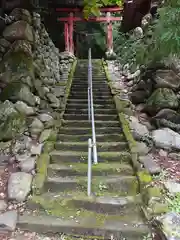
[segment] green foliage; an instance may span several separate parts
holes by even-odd
[[[179,213],[180,211],[180,193],[177,193],[176,195],[171,198],[167,198],[166,200],[167,200],[169,204],[169,208],[171,211]]]
[[[92,14],[96,16],[100,16],[100,13],[99,8],[104,6],[113,5],[117,5],[121,6],[122,2],[121,0],[94,0],[88,1],[90,0],[84,0],[84,14],[85,18],[88,18],[89,15]]]
[[[134,37],[130,34],[125,36],[125,35],[119,32],[115,38],[115,51],[119,59],[123,63],[127,63],[127,62],[132,64],[149,66],[150,65],[155,65],[165,59],[169,57],[169,55],[177,55],[177,58],[180,54],[180,24],[179,26],[180,18],[180,0],[167,0],[165,5],[159,10],[159,19],[154,21],[150,26],[145,32],[143,38],[138,39]]]

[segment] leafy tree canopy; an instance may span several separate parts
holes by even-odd
[[[84,0],[84,14],[85,18],[88,18],[89,15],[92,14],[96,16],[99,16],[100,15],[100,11],[99,9],[104,6],[112,5],[116,5],[121,6],[122,4],[122,0]]]

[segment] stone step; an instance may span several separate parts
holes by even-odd
[[[109,98],[110,99],[94,99],[94,104],[103,104],[104,105],[109,104],[113,104],[113,102],[114,104],[113,99]],[[74,99],[70,98],[72,99],[68,99],[68,103],[81,104],[85,104],[86,103],[87,104],[88,103],[88,99]]]
[[[66,120],[63,122],[63,126],[66,127],[79,127],[77,128],[91,127],[91,122],[90,124],[89,120],[80,120],[76,121],[72,120]],[[95,121],[95,124],[96,128],[101,127],[120,127],[120,125],[119,121]]]
[[[109,175],[105,177],[103,176],[93,176],[92,178],[91,187],[92,191],[96,196],[102,194],[102,192],[106,193],[106,192],[114,194],[116,193],[119,196],[135,196],[138,192],[138,182],[136,177],[134,176],[125,176],[113,175]],[[48,176],[45,182],[44,187],[44,192],[48,191],[49,192],[61,192],[73,190],[76,191],[86,191],[87,187],[87,177],[82,176],[68,177],[58,177],[54,176],[52,177]]]
[[[70,94],[73,95],[87,95],[88,91],[88,89],[86,88],[82,88],[80,89],[71,89],[71,90]],[[93,89],[93,96],[95,96],[99,94],[101,95],[102,94],[105,96],[112,96],[111,92],[110,91],[110,90],[97,89]]]
[[[90,134],[92,133],[92,129],[91,127],[87,128],[69,127],[62,127],[59,131],[60,134],[66,134],[70,135],[68,134],[77,135]],[[122,133],[122,131],[121,127],[103,127],[101,127],[96,128],[96,134],[109,134],[120,133],[118,134]]]
[[[70,108],[67,106],[66,111],[65,113],[72,114],[76,114],[74,113],[81,114],[86,114],[88,113],[88,109],[87,108],[85,109],[79,109],[75,107],[74,109]],[[104,108],[100,109],[101,108],[97,109],[94,109],[95,114],[107,114],[105,115],[110,114],[117,114],[117,110],[115,109],[102,109]]]
[[[87,151],[88,147],[87,142],[56,142],[55,147],[56,150],[67,151],[67,150],[76,151]],[[128,143],[126,142],[98,142],[97,145],[98,152],[110,151],[119,151],[128,150]]]
[[[78,109],[76,110],[83,109],[88,109],[88,105],[87,103],[85,104],[81,104],[69,103],[71,104],[67,104],[67,109]],[[105,104],[107,105],[101,104],[94,104],[94,110],[99,109],[116,109],[114,104],[113,103],[111,104]]]
[[[42,209],[48,211],[48,207],[51,203],[51,206],[58,207],[59,203],[64,203],[64,207],[68,206],[72,206],[80,211],[85,210],[94,212],[100,214],[105,214],[114,215],[125,216],[129,215],[132,219],[135,213],[138,217],[141,211],[140,208],[140,204],[142,204],[140,195],[123,197],[115,196],[117,197],[109,196],[92,196],[88,197],[86,192],[70,191],[72,192],[61,192],[57,194],[51,193],[50,192],[42,194],[41,196],[35,196],[29,199],[28,200],[28,208],[32,210]],[[46,201],[46,206],[44,205]]]
[[[141,217],[137,219],[136,214],[133,219],[124,218],[111,215],[109,216],[101,214],[94,214],[96,213],[91,214],[87,211],[83,212],[82,214],[77,211],[80,215],[80,216],[73,218],[73,214],[69,217],[63,217],[60,218],[38,213],[33,215],[31,214],[25,213],[19,216],[17,227],[21,229],[21,230],[35,232],[45,234],[45,233],[56,234],[56,233],[65,234],[82,237],[90,237],[90,239],[95,239],[99,238],[106,239],[117,239],[140,240],[144,239],[149,233],[150,231],[147,225],[145,225]],[[67,216],[67,211],[65,215]]]
[[[103,90],[110,91],[109,87],[108,87],[107,83],[98,83],[100,84],[94,83],[93,86],[93,91],[100,90],[98,89]],[[71,87],[71,92],[72,90],[81,89],[86,89],[84,90],[88,89],[88,84],[84,83],[73,83]]]
[[[94,101],[98,100],[102,100],[100,99],[105,100],[111,99],[112,100],[111,98],[113,97],[109,94],[107,95],[99,94],[97,95],[93,95],[93,99]],[[83,99],[87,99],[88,97],[88,95],[86,94],[81,94],[75,93],[77,94],[72,94],[74,95],[70,94],[69,96],[70,100],[71,98],[76,99],[80,99],[78,100]]]
[[[70,163],[77,162],[82,162],[86,163],[88,159],[88,151],[84,152],[80,151],[59,151],[55,150],[50,153],[52,163],[58,163],[58,164],[62,162]],[[113,162],[119,161],[119,163],[129,163],[131,158],[131,154],[129,152],[125,151],[120,151],[122,152],[98,152],[98,158],[99,162],[104,162],[108,161]]]
[[[48,175],[51,177],[56,176],[60,177],[73,176],[87,176],[87,167],[88,169],[87,163],[72,163],[66,164],[68,163],[64,163],[62,164],[50,164],[48,168]],[[93,176],[107,176],[110,174],[120,174],[121,176],[134,175],[134,171],[132,167],[129,164],[112,162],[110,163],[103,163],[93,164],[92,167],[92,172]]]
[[[64,142],[68,141],[72,142],[76,141],[74,142],[84,141],[88,142],[88,139],[91,138],[92,138],[92,136],[91,134],[75,135],[59,134],[58,135],[57,139],[60,141]],[[115,142],[124,141],[125,139],[124,135],[123,134],[119,134],[116,133],[112,134],[96,134],[96,138],[97,142]]]
[[[65,120],[88,120],[88,114],[64,114],[64,116],[63,116]],[[110,114],[112,115],[108,114],[107,115],[105,114],[95,114],[95,117],[94,115],[95,120],[117,120],[118,118],[119,117],[115,114]]]

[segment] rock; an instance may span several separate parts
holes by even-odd
[[[5,111],[0,113],[1,120],[0,129],[0,140],[6,140],[4,141],[10,140],[15,137],[15,135],[19,134],[23,132],[25,128],[25,124],[26,122],[24,116],[19,113],[11,107],[12,105],[6,102],[0,105],[0,112],[3,108]]]
[[[38,118],[40,121],[44,122],[48,122],[54,119],[53,118],[51,115],[44,113],[43,113],[39,115]]]
[[[177,183],[172,181],[168,181],[164,183],[165,187],[167,188],[169,192],[174,194],[175,193],[180,193],[180,183]]]
[[[136,117],[132,116],[130,116],[130,118],[127,116],[125,117],[129,118],[129,124],[133,135],[136,140],[140,140],[145,137],[150,137],[150,134],[147,128],[147,127],[140,123],[138,119]]]
[[[177,97],[174,92],[170,89],[166,88],[160,88],[156,89],[147,101],[145,108],[151,115],[155,114],[162,109],[167,108],[173,109],[177,109],[179,105],[179,102]]]
[[[8,163],[10,156],[9,155],[1,154],[0,155],[0,164],[1,166]],[[2,150],[1,148],[0,150]]]
[[[27,173],[21,172],[15,172],[17,173],[12,173],[8,181],[8,198],[11,200],[15,200],[19,202],[25,201],[31,189],[32,177],[32,175]]]
[[[36,157],[30,157],[24,161],[21,161],[19,165],[21,169],[21,171],[29,173],[30,172],[34,169],[35,169]]]
[[[37,134],[41,133],[44,128],[44,126],[42,122],[37,118],[36,117],[30,126],[30,130],[31,134]]]
[[[15,8],[10,14],[10,16],[14,16],[16,20],[17,22],[17,20],[21,20],[25,21],[31,25],[32,23],[32,18],[30,12],[28,10],[20,8]]]
[[[14,153],[19,153],[25,150],[30,150],[32,139],[30,137],[23,135],[16,141],[14,148]]]
[[[168,240],[180,240],[180,214],[172,212],[169,212],[160,217],[158,217],[158,221],[159,221],[163,231],[165,235]]]
[[[35,111],[33,107],[30,107],[25,103],[21,101],[17,101],[19,102],[16,102],[15,107],[19,112],[28,116],[34,115],[35,113]]]
[[[180,135],[172,130],[168,128],[164,128],[162,129],[154,130],[152,133],[152,138],[156,146],[156,147],[166,149],[180,149]]]
[[[174,71],[170,70],[157,70],[155,74],[155,75],[154,79],[156,83],[156,87],[159,88],[163,88],[178,89],[180,86],[180,78]]]
[[[43,144],[35,144],[37,145],[32,145],[31,150],[31,154],[34,155],[40,155],[42,151]]]
[[[178,160],[179,162],[180,158],[180,153],[173,152],[175,153],[171,152],[173,153],[169,153],[168,157],[172,159],[177,161]]]
[[[170,128],[176,131],[179,131],[180,129],[180,114],[177,112],[173,110],[169,109],[161,109],[151,120],[151,122],[159,128],[161,127],[165,127]]]
[[[143,142],[136,142],[136,146],[138,154],[141,155],[146,155],[150,150],[150,148]]]
[[[15,210],[11,210],[13,211],[8,211],[4,213],[0,214],[0,232],[14,231],[16,228],[17,221],[18,217],[17,211]]]
[[[53,94],[51,93],[47,93],[47,97],[51,103],[51,106],[54,108],[59,108],[60,106],[60,102],[58,98]]]
[[[161,169],[159,165],[157,165],[153,159],[153,156],[150,154],[149,154],[145,156],[141,156],[140,155],[139,160],[149,172],[151,174],[159,174],[161,171]]]
[[[46,141],[46,139],[47,141],[50,136],[51,134],[51,129],[45,129],[41,134],[39,138],[39,142],[41,143]]]
[[[23,162],[30,158],[31,156],[32,155],[28,152],[27,152],[23,154],[17,154],[16,156],[16,160],[19,162]]]
[[[7,207],[7,204],[4,200],[0,200],[0,212],[5,211]]]
[[[19,100],[23,100],[22,101],[27,103],[27,104],[31,106],[35,106],[36,102],[35,97],[31,92],[29,87],[26,85],[22,85],[22,86],[17,96],[19,99]]]
[[[162,149],[159,150],[159,155],[162,157],[167,157],[168,155],[167,151],[166,151]]]
[[[149,95],[150,94],[148,94],[143,90],[139,90],[134,92],[133,92],[130,94],[130,98],[133,104],[134,103],[135,104],[144,103],[146,99]]]
[[[33,35],[33,31],[32,27],[26,22],[21,20],[16,22],[15,22],[8,26],[7,26],[3,32],[3,37],[7,40],[11,42],[13,42],[17,40],[26,40],[32,43],[33,43],[34,38]]]

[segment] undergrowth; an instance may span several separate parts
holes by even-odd
[[[129,63],[132,65],[135,64],[141,66],[153,66],[166,59],[171,55],[176,55],[178,58],[180,55],[180,24],[179,26],[180,18],[180,0],[167,0],[163,6],[163,7],[158,10],[158,19],[154,20],[145,32],[143,38],[138,39],[132,36],[132,34],[127,34],[125,35],[117,30],[117,33],[115,37],[115,51],[117,54],[118,58],[122,64]]]

